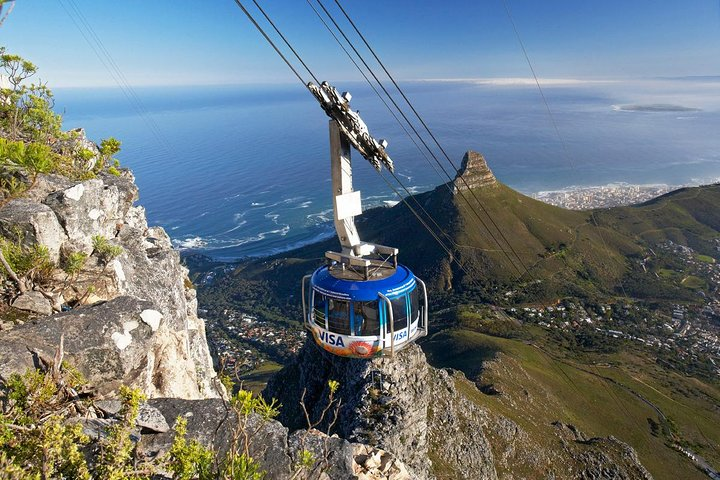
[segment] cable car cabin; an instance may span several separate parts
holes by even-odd
[[[366,280],[350,271],[327,264],[304,278],[302,283],[305,326],[311,331],[316,343],[325,350],[339,356],[355,358],[367,358],[384,354],[392,355],[427,333],[428,298],[425,284],[403,265],[387,269],[380,277]],[[306,292],[305,283],[310,277],[310,288]]]

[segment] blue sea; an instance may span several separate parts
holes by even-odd
[[[333,234],[329,174],[328,120],[308,91],[298,84],[279,86],[221,86],[115,89],[56,89],[56,111],[64,114],[64,128],[83,127],[93,141],[112,136],[122,140],[121,163],[134,171],[150,224],[164,226],[178,248],[196,251],[224,260],[281,252]],[[536,86],[522,82],[474,81],[410,82],[403,87],[457,168],[466,150],[481,151],[497,178],[524,193],[615,183],[680,185],[710,183],[720,178],[720,77],[593,82],[548,82],[544,89],[547,107]],[[447,180],[439,176],[366,84],[338,84],[338,89],[351,91],[353,108],[358,109],[375,137],[389,140],[388,150],[405,185],[415,193],[431,189]],[[399,199],[363,158],[354,154],[354,186],[363,192],[363,208],[394,204]]]

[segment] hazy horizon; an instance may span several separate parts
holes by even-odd
[[[478,78],[533,78],[522,49],[527,53],[539,78],[570,79],[712,76],[720,74],[720,5],[714,0],[654,2],[650,0],[586,3],[560,0],[550,5],[529,0],[459,1],[448,4],[402,0],[389,3],[378,0],[345,1],[344,6],[396,78],[403,80]],[[61,0],[57,2],[18,2],[0,29],[3,46],[39,65],[39,77],[54,87],[200,85],[218,85],[295,82],[294,76],[232,1],[205,4],[131,0],[121,5],[87,0]],[[362,79],[306,2],[283,0],[262,5],[319,78],[336,83]],[[371,57],[333,2],[323,2],[363,54]],[[254,7],[250,10],[261,21],[262,17]]]

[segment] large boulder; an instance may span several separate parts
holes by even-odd
[[[44,201],[55,213],[67,236],[70,250],[81,251],[90,254],[93,249],[92,237],[98,235],[108,238],[112,238],[117,234],[118,226],[124,224],[124,218],[132,204],[137,193],[137,187],[130,187],[131,183],[107,182],[99,178],[95,178],[78,183],[49,194]]]
[[[21,241],[23,245],[27,247],[37,244],[44,245],[48,250],[50,261],[58,262],[62,245],[67,241],[67,237],[54,212],[49,206],[28,199],[20,198],[9,201],[0,208],[0,235],[14,241]]]
[[[200,398],[196,373],[191,360],[182,354],[184,350],[183,338],[164,328],[163,322],[148,321],[148,318],[158,318],[156,307],[150,302],[131,297],[120,297],[95,306],[83,307],[17,326],[0,337],[0,376],[6,380],[11,373],[24,373],[27,369],[39,367],[41,359],[51,360],[63,337],[65,359],[82,373],[100,396],[111,394],[122,384],[133,386],[152,396],[175,396],[187,398]]]

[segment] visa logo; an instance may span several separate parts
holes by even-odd
[[[319,337],[321,341],[330,345],[342,347],[345,347],[344,342],[342,336],[333,334],[325,331],[320,331]]]

